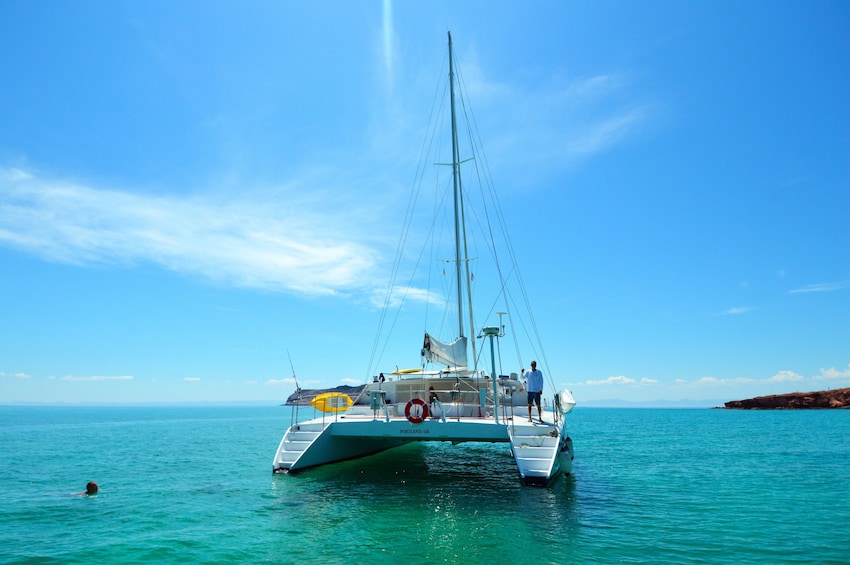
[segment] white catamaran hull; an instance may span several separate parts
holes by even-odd
[[[410,410],[419,397],[416,392],[407,403],[364,404],[370,389],[361,394],[360,401],[343,413],[328,414],[290,426],[280,443],[273,462],[273,472],[296,472],[313,467],[369,455],[414,441],[444,441],[456,444],[466,442],[509,443],[522,480],[530,484],[545,484],[561,473],[570,473],[572,464],[572,442],[566,434],[563,415],[559,414],[558,423],[554,422],[555,412],[545,412],[543,421],[528,422],[527,407],[507,394],[502,399],[507,405],[490,403],[492,396],[483,388],[480,397],[484,404],[458,402],[430,403],[426,418],[419,421],[422,413]],[[440,384],[438,379],[424,381],[391,383],[407,390],[412,386],[417,390],[425,390],[430,383]],[[394,385],[378,391],[380,399],[400,394]]]

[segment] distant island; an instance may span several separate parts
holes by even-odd
[[[725,408],[730,409],[833,409],[850,408],[850,388],[839,389],[811,392],[797,392],[785,394],[764,396],[743,400],[737,400],[725,402]]]

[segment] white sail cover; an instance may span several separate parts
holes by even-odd
[[[421,354],[428,362],[435,363],[454,368],[467,366],[467,337],[460,337],[450,344],[443,343],[431,336],[426,332],[425,334],[424,343]]]

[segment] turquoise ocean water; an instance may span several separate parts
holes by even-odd
[[[284,407],[0,407],[0,563],[359,563],[850,563],[850,411],[758,411],[577,408],[568,418],[577,453],[573,473],[546,488],[522,487],[506,444],[413,444],[375,456],[289,476],[271,474],[272,457],[292,413]],[[102,491],[95,497],[78,496],[89,480],[97,480]]]

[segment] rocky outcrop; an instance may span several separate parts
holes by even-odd
[[[726,402],[724,407],[732,409],[818,409],[841,408],[850,408],[850,388],[811,392],[798,392],[786,394],[757,397],[749,399]]]
[[[357,397],[364,387],[363,385],[359,386],[351,386],[344,385],[333,388],[323,389],[302,389],[300,393],[300,400],[298,392],[291,394],[284,405],[309,405],[311,400],[317,396],[324,393],[340,393],[349,395],[353,400]]]

